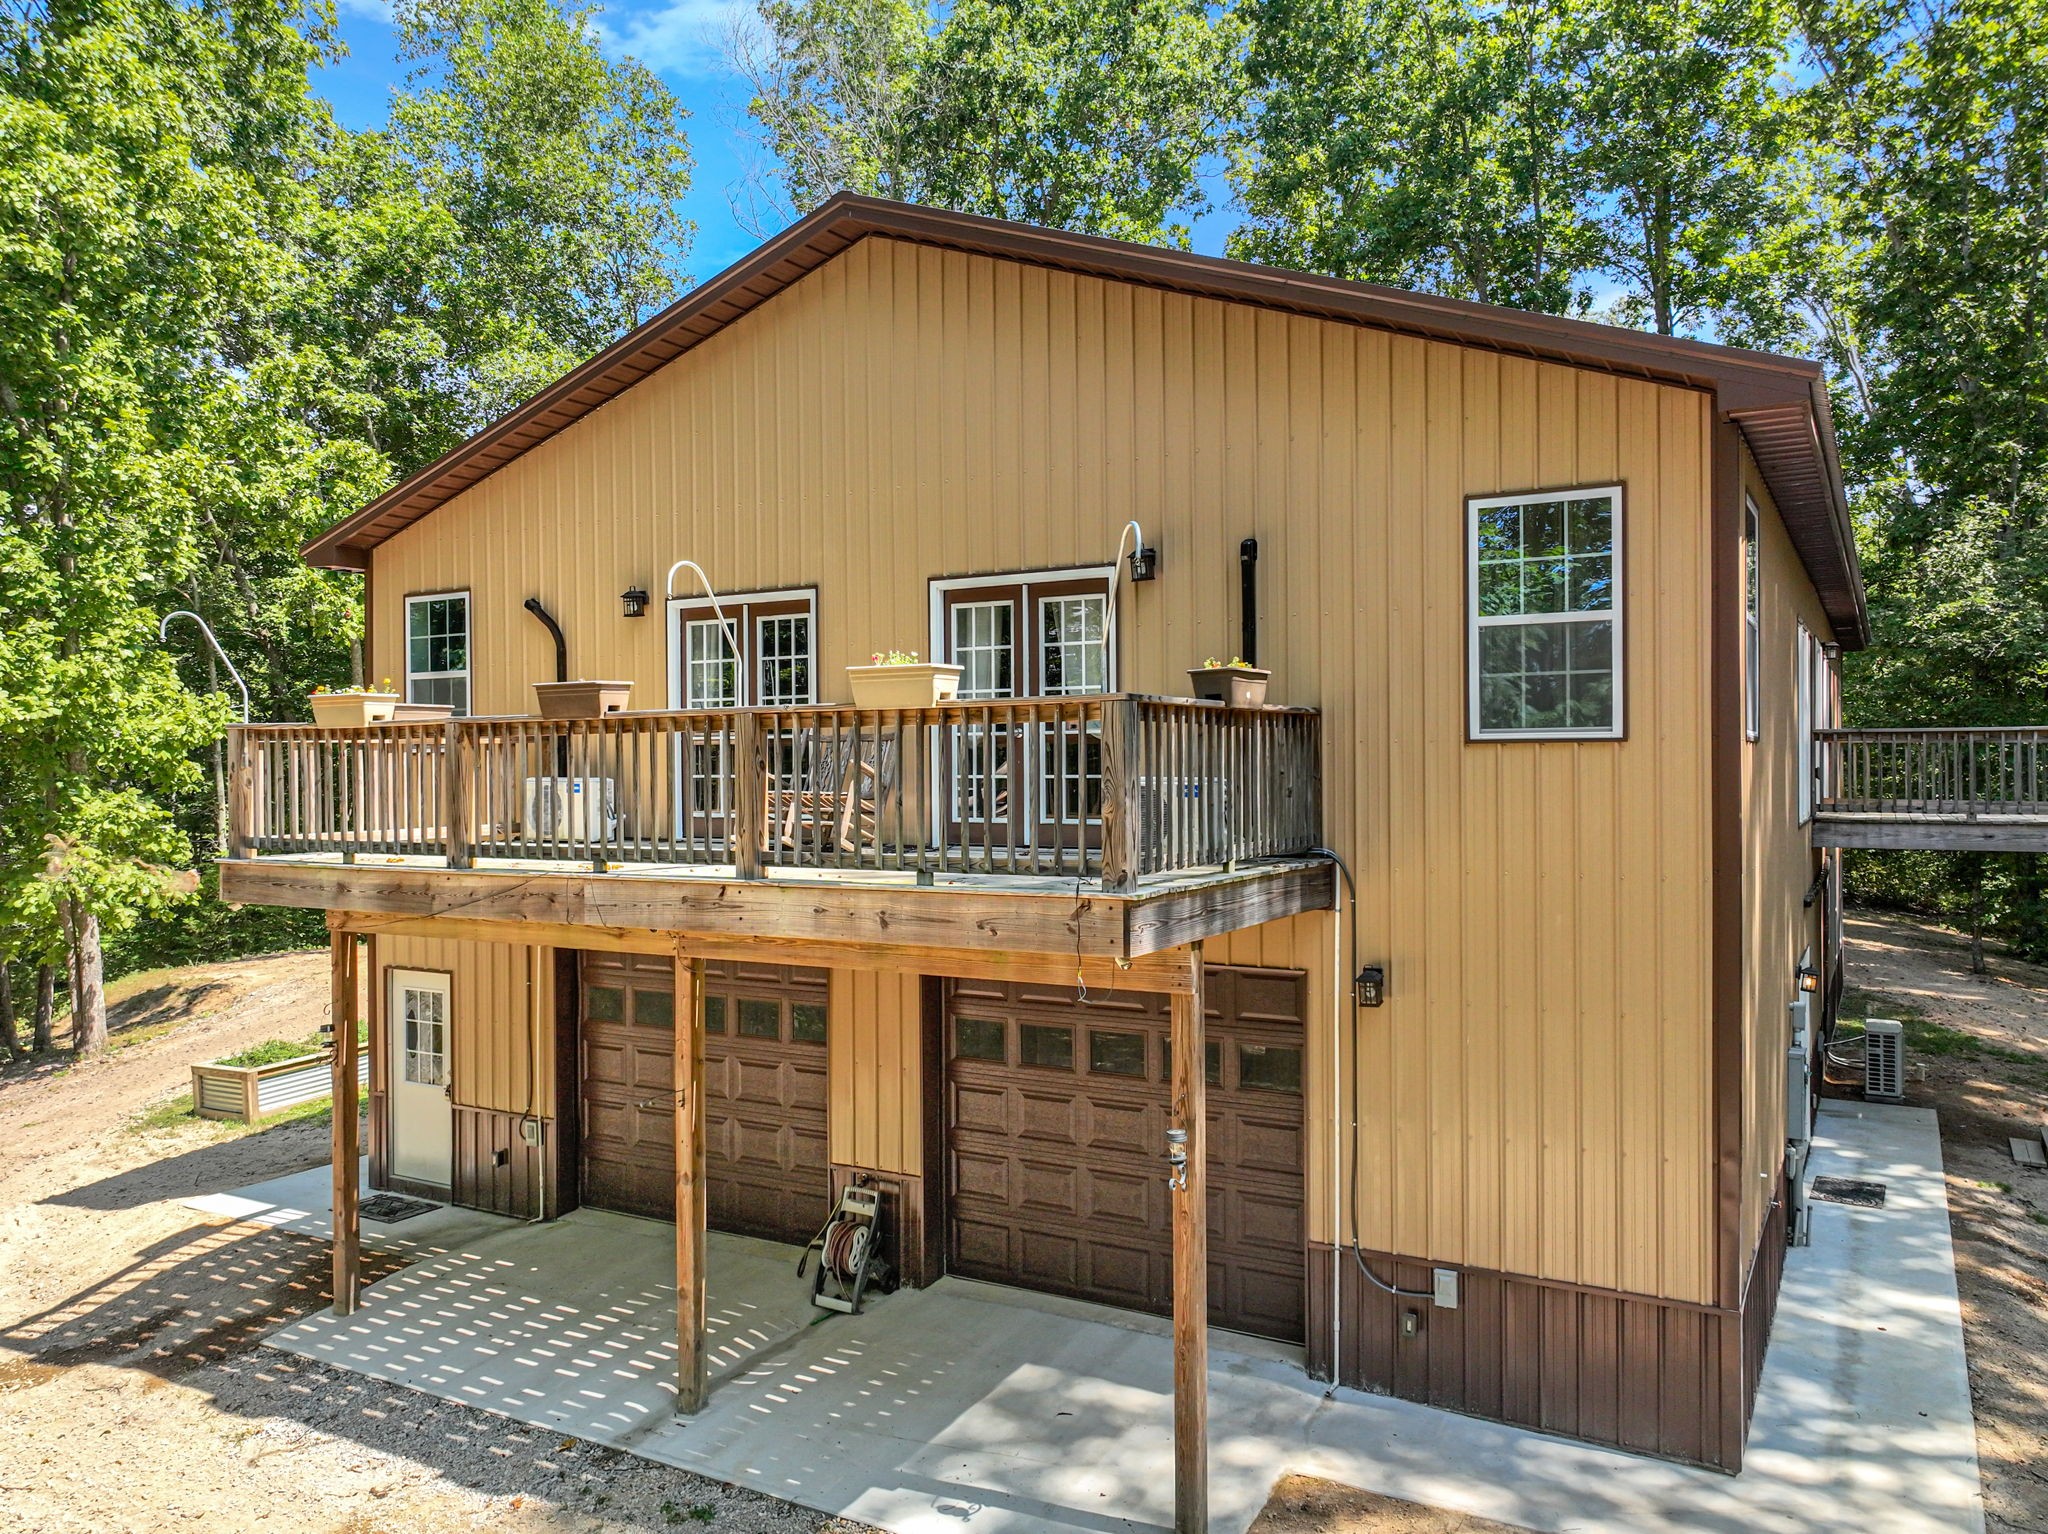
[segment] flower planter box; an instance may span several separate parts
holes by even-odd
[[[191,1066],[194,1110],[197,1117],[254,1122],[299,1104],[329,1097],[332,1091],[332,1056],[321,1052],[249,1068],[212,1063]],[[362,1050],[358,1056],[359,1084],[368,1085],[368,1053]]]
[[[589,719],[624,710],[630,702],[631,681],[599,681],[577,680],[533,683],[539,714],[543,719]]]
[[[309,699],[314,724],[327,727],[357,727],[391,720],[400,701],[397,693],[363,692],[347,693],[312,694]]]
[[[391,715],[392,722],[424,722],[445,721],[453,716],[453,705],[441,704],[399,702]]]
[[[956,698],[961,666],[931,663],[885,665],[851,665],[846,668],[855,707],[871,709],[911,709],[932,707]]]
[[[1264,706],[1271,674],[1269,669],[1241,666],[1220,666],[1216,667],[1191,668],[1188,673],[1194,696],[1199,699],[1220,701],[1233,708],[1250,708]]]

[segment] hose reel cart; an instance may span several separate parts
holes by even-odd
[[[879,1191],[857,1181],[847,1185],[831,1215],[800,1257],[797,1270],[800,1278],[814,1253],[819,1260],[812,1277],[811,1300],[814,1306],[845,1314],[859,1314],[866,1289],[872,1284],[881,1288],[891,1275],[880,1250],[882,1229]]]

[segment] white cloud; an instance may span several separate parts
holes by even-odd
[[[647,9],[618,9],[597,17],[597,32],[607,52],[635,57],[660,73],[689,78],[702,78],[726,73],[725,41],[735,19],[752,12],[745,0],[667,0]],[[381,0],[346,0],[353,4],[377,4]]]
[[[392,0],[338,0],[337,9],[343,15],[354,15],[388,26],[392,23]]]

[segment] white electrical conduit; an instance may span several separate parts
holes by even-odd
[[[1105,665],[1104,688],[1109,691],[1114,685],[1114,671],[1117,601],[1122,576],[1126,539],[1134,536],[1136,541],[1131,544],[1132,551],[1142,550],[1144,546],[1142,530],[1138,522],[1134,519],[1127,522],[1120,534],[1116,552],[1113,556],[1109,575],[1103,643]]]
[[[242,708],[242,723],[249,724],[251,712],[249,692],[244,681],[205,620],[191,610],[176,610],[165,615],[160,623],[159,634],[160,643],[166,642],[168,626],[173,619],[182,617],[190,620],[198,626],[208,643],[239,689]]]
[[[724,614],[716,593],[702,568],[694,560],[682,559],[670,567],[665,582],[665,598],[672,601],[677,594],[673,588],[674,577],[678,571],[687,567],[696,574],[712,607],[729,646],[736,671],[735,682],[740,681],[737,672],[742,663],[740,647],[736,633]],[[686,668],[688,659],[686,653],[683,658]]]

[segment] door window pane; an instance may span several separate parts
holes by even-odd
[[[725,708],[737,704],[738,662],[723,626],[716,617],[690,620],[684,625],[685,647],[685,706],[692,709]]]
[[[1044,696],[1096,693],[1107,690],[1107,658],[1104,642],[1106,598],[1103,594],[1082,594],[1041,599],[1040,687]]]
[[[1238,1047],[1239,1086],[1244,1089],[1272,1091],[1299,1094],[1302,1089],[1302,1053],[1300,1047],[1241,1043]]]
[[[707,994],[704,999],[704,1026],[707,1034],[723,1034],[726,1030],[727,999],[724,995]]]
[[[983,699],[1014,696],[1014,604],[1008,601],[961,603],[952,608],[952,663],[962,667],[957,696],[966,699]]]
[[[601,1022],[622,1022],[625,1014],[624,992],[621,988],[609,986],[588,986],[585,991],[584,1006],[586,1019]]]
[[[738,1034],[742,1037],[772,1040],[779,1040],[781,1036],[781,1006],[778,1002],[752,998],[741,998],[738,1004]]]
[[[1091,1029],[1089,1033],[1089,1068],[1092,1073],[1144,1078],[1146,1074],[1146,1040],[1143,1034],[1104,1031]]]
[[[815,1003],[792,1003],[791,1008],[791,1036],[795,1042],[822,1044],[827,1041],[827,1010],[824,1005]]]
[[[1002,1021],[962,1016],[954,1020],[954,1054],[956,1058],[993,1061],[1000,1063],[1005,1060],[1005,1025]]]
[[[1071,1071],[1074,1061],[1072,1027],[1057,1025],[1019,1024],[1019,1064]]]
[[[653,1028],[672,1029],[674,1025],[674,995],[666,991],[636,989],[633,996],[634,1020],[638,1026]]]
[[[446,1086],[446,1063],[447,1035],[444,994],[436,989],[416,989],[408,987],[402,993],[404,1026],[403,1073],[406,1082],[429,1087]]]
[[[757,620],[758,664],[758,686],[756,702],[763,706],[792,706],[813,702],[811,664],[810,618],[806,613],[764,616]]]

